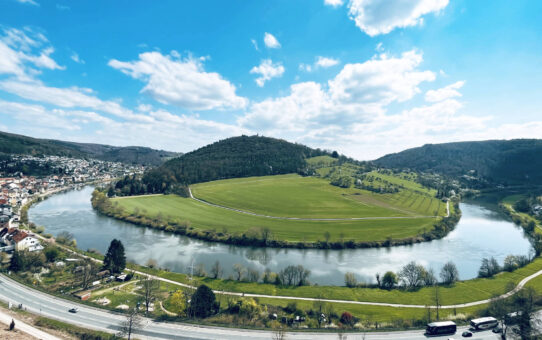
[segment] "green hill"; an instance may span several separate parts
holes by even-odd
[[[55,140],[43,139],[38,139],[21,135],[13,134],[4,132],[0,132],[0,154],[21,154],[38,156],[41,155],[48,155],[65,156],[79,158],[92,158],[106,161],[121,162],[131,164],[138,164],[156,166],[171,158],[180,155],[176,153],[144,147],[131,146],[127,147],[119,147],[107,145],[86,143],[79,143]]]
[[[455,177],[466,175],[481,178],[491,183],[498,183],[507,185],[528,184],[542,184],[542,140],[530,139],[518,139],[514,140],[494,140],[475,142],[463,142],[439,144],[428,144],[421,147],[409,149],[398,153],[387,155],[374,161],[376,165],[389,168],[408,169],[425,172],[434,172]]]
[[[222,179],[255,176],[275,175],[299,172],[307,168],[306,158],[323,155],[325,151],[312,149],[306,146],[289,142],[279,139],[257,136],[240,136],[226,139],[216,142],[168,161],[158,168],[148,171],[142,180],[147,187],[148,192],[163,192],[177,184],[183,185]]]

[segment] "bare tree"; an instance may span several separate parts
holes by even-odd
[[[149,307],[152,302],[155,298],[160,285],[160,281],[156,280],[150,276],[145,276],[143,280],[142,281],[143,290],[143,294],[145,306],[145,313],[147,314],[149,310]]]
[[[272,339],[275,340],[284,340],[287,338],[285,329],[282,327],[280,327],[273,330]]]
[[[233,265],[233,269],[236,275],[236,277],[237,281],[241,281],[242,278],[246,270],[245,269],[242,264],[237,263]]]
[[[458,270],[456,266],[453,262],[450,261],[445,264],[442,268],[440,273],[440,277],[443,283],[448,284],[452,284],[459,280],[459,275]]]
[[[131,335],[139,330],[141,330],[144,326],[142,318],[138,314],[137,308],[132,308],[134,309],[130,310],[126,316],[126,319],[121,323],[120,328],[119,336],[128,338],[128,340],[131,340]]]
[[[211,269],[211,273],[213,278],[216,279],[220,278],[222,275],[222,268],[219,261],[217,260],[214,265],[213,265]]]
[[[82,265],[82,269],[78,272],[82,288],[85,289],[90,285],[92,279],[96,273],[97,271],[95,264],[90,260],[85,260]]]

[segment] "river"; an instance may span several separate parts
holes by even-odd
[[[278,271],[290,264],[300,264],[311,270],[310,281],[321,285],[344,285],[344,273],[353,272],[359,281],[374,282],[375,274],[391,270],[396,272],[409,261],[415,261],[435,270],[437,276],[444,262],[452,261],[457,265],[461,280],[476,278],[482,258],[494,256],[501,264],[507,255],[528,255],[533,248],[520,227],[515,225],[493,205],[480,200],[461,203],[462,217],[455,229],[442,239],[406,246],[382,248],[335,250],[257,248],[236,246],[202,241],[134,225],[100,215],[92,209],[90,199],[93,188],[89,186],[82,189],[70,191],[54,195],[29,209],[29,220],[46,228],[44,232],[56,235],[64,230],[73,234],[80,249],[86,250],[92,248],[105,253],[111,240],[117,238],[124,244],[128,261],[143,265],[153,258],[159,266],[173,271],[187,273],[191,264],[203,264],[208,272],[217,259],[221,262],[226,277],[232,273],[232,266],[236,263],[262,272],[267,268]]]

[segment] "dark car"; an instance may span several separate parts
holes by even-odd
[[[472,337],[473,335],[474,334],[468,331],[466,331],[462,333],[462,336],[465,337]]]
[[[502,327],[498,326],[494,328],[493,328],[492,332],[495,333],[502,333],[503,330]]]
[[[70,311],[68,312],[73,313],[77,313],[77,309],[78,308],[74,307],[68,310]]]

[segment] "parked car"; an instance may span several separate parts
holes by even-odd
[[[77,311],[78,311],[76,307],[74,307],[68,310],[70,311],[68,312],[73,313],[77,313]]]
[[[462,334],[463,337],[472,337],[473,335],[473,333],[469,331],[464,331]]]

